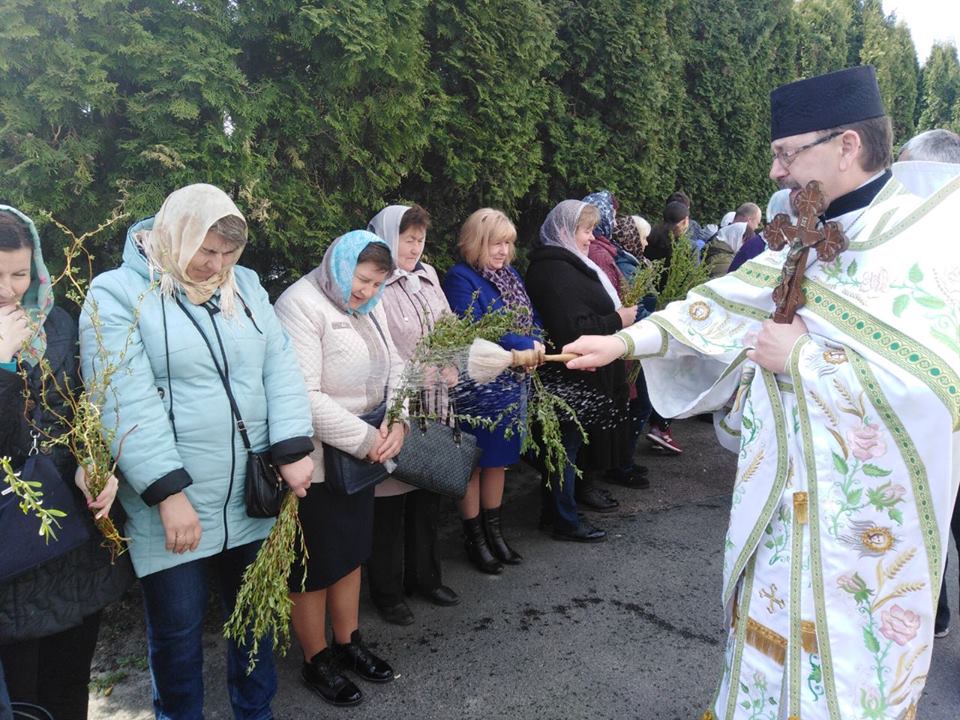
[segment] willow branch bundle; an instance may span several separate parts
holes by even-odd
[[[671,302],[684,299],[690,290],[706,282],[710,279],[708,268],[700,263],[694,247],[685,236],[674,236],[672,242],[672,252],[669,264],[666,271],[666,278],[658,298],[657,308],[661,309]]]
[[[299,498],[292,492],[287,492],[278,517],[270,533],[262,544],[255,559],[244,572],[234,609],[224,626],[224,635],[241,646],[249,645],[247,673],[252,672],[255,667],[262,642],[273,639],[275,648],[284,656],[290,642],[289,627],[293,603],[289,594],[289,579],[294,563],[299,560],[302,566],[301,593],[305,588],[308,554],[298,513]]]
[[[511,375],[493,374],[502,364],[504,372],[514,366],[516,356],[495,344],[506,334],[530,335],[533,325],[529,312],[507,309],[489,310],[478,317],[449,315],[442,316],[431,331],[421,338],[406,368],[400,387],[394,396],[388,416],[392,419],[401,418],[405,406],[425,389],[447,389],[441,380],[444,369],[453,368],[459,375],[456,384],[466,388],[465,394],[482,389],[488,380],[493,396],[500,388],[499,383],[512,384],[524,382],[525,374],[515,373]],[[526,416],[509,420],[519,407],[515,403],[499,410],[495,417],[457,411],[456,420],[472,427],[481,427],[490,430],[503,426],[503,433],[508,437],[519,431],[523,434],[523,451],[532,450],[542,456],[549,472],[561,475],[566,462],[566,453],[563,446],[560,423],[564,416],[575,422],[586,440],[586,435],[571,405],[550,391],[543,383],[537,371],[529,370],[530,388]],[[497,358],[478,365],[476,355],[471,350],[478,346]],[[424,419],[436,419],[421,404],[414,402]],[[534,439],[531,429],[534,424],[540,430],[539,439]],[[565,361],[561,356],[552,356],[558,361]],[[520,365],[535,364],[523,360]],[[478,370],[481,377],[473,376]]]
[[[85,470],[87,490],[94,499],[100,494],[115,471],[117,458],[111,452],[111,445],[116,438],[116,429],[104,426],[101,415],[107,401],[116,401],[111,390],[111,379],[122,366],[127,347],[136,328],[136,318],[129,329],[126,344],[113,358],[102,343],[101,326],[95,303],[91,299],[86,305],[96,334],[97,348],[95,364],[96,372],[88,378],[84,388],[73,388],[69,378],[59,377],[44,356],[39,362],[41,392],[38,400],[46,411],[56,418],[63,432],[51,432],[43,427],[32,427],[46,447],[61,446],[67,449]],[[51,287],[66,286],[65,297],[82,306],[93,273],[92,258],[86,244],[88,240],[123,219],[127,215],[118,206],[105,222],[93,230],[78,236],[47,213],[42,214],[68,238],[64,252],[64,269],[51,279]],[[109,516],[94,521],[114,559],[126,550],[124,540]],[[26,368],[20,368],[25,390],[29,391],[29,376]],[[50,402],[51,392],[63,402],[63,412]],[[10,485],[12,471],[6,463],[3,467],[5,479]],[[51,526],[41,518],[42,526],[52,530]],[[42,506],[42,491],[35,489],[38,494]],[[120,438],[119,448],[125,438]]]
[[[400,385],[396,390],[387,415],[391,422],[403,416],[405,407],[425,389],[436,388],[444,386],[443,377],[447,370],[459,375],[466,371],[469,349],[472,343],[478,339],[495,342],[508,333],[528,334],[532,327],[532,318],[527,311],[503,308],[494,310],[489,309],[475,318],[470,313],[460,316],[450,313],[438,318],[433,328],[420,339],[411,358],[407,363]],[[459,419],[471,425],[489,425],[489,419],[458,414]],[[476,303],[476,292],[471,303]]]
[[[530,450],[541,458],[547,470],[547,486],[550,487],[552,477],[558,477],[561,488],[564,480],[563,470],[568,460],[563,442],[561,423],[564,415],[568,421],[574,422],[585,444],[589,442],[589,438],[574,409],[568,402],[546,388],[539,374],[535,368],[530,374],[531,391],[527,406],[526,426],[521,449],[522,454]],[[580,477],[582,473],[571,459],[576,477]],[[539,442],[535,436],[534,427],[539,429]]]
[[[641,263],[624,293],[622,301],[625,306],[631,306],[638,305],[646,296],[657,293],[657,287],[665,268],[662,259]]]

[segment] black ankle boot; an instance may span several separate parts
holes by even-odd
[[[481,513],[487,541],[492,553],[503,562],[512,565],[520,564],[522,556],[511,548],[502,536],[500,514],[500,507],[490,509],[482,509]]]
[[[503,566],[492,554],[487,542],[480,518],[480,516],[463,520],[464,542],[468,558],[475,567],[482,572],[490,574],[498,574],[502,572]]]

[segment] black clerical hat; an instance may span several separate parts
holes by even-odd
[[[771,94],[771,141],[812,131],[828,129],[885,115],[874,66],[854,67],[794,82],[775,89]]]

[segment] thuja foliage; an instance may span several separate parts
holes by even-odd
[[[260,272],[273,292],[316,264],[331,238],[365,224],[385,203],[419,201],[436,217],[427,251],[441,271],[455,260],[455,228],[480,205],[502,206],[519,225],[523,246],[554,202],[606,186],[621,196],[623,210],[657,220],[667,193],[682,187],[693,197],[693,217],[706,224],[749,199],[762,205],[774,189],[768,178],[768,91],[781,82],[863,61],[874,62],[901,144],[909,133],[956,119],[957,109],[934,101],[947,73],[932,71],[918,78],[913,46],[905,27],[881,12],[879,0],[599,0],[585,4],[554,0],[388,0],[265,0],[261,2],[128,0],[8,0],[0,41],[0,199],[33,214],[46,207],[69,227],[95,227],[121,197],[133,219],[155,214],[163,198],[178,186],[200,181],[216,184],[231,194],[250,221],[251,239],[242,261]],[[98,270],[117,263],[124,232],[117,226],[93,241]],[[63,241],[42,227],[46,244]]]

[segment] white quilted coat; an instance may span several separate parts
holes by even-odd
[[[323,482],[323,443],[327,443],[363,459],[374,445],[376,429],[362,421],[358,416],[376,407],[383,398],[385,383],[391,396],[399,384],[404,364],[391,339],[382,302],[367,315],[349,315],[336,307],[322,292],[318,283],[320,269],[316,268],[287,289],[276,302],[275,310],[294,347],[306,384],[313,418],[314,466],[313,482]],[[375,318],[384,334],[382,339],[370,315]]]

